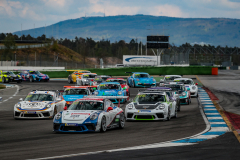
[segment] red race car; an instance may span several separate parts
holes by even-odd
[[[131,97],[130,96],[130,89],[128,85],[127,84],[126,80],[125,80],[122,78],[109,78],[105,81],[108,82],[119,82],[122,88],[125,89],[126,89],[127,96]],[[129,99],[130,98],[126,99],[129,100]]]

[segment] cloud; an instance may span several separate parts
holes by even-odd
[[[188,17],[189,15],[185,13],[183,13],[179,7],[171,5],[166,4],[164,5],[157,6],[152,8],[149,12],[150,15],[161,16],[177,17]]]
[[[48,6],[56,8],[59,7],[63,8],[64,7],[67,5],[67,1],[68,3],[68,5],[71,0],[42,0],[45,4],[45,6],[50,7]]]

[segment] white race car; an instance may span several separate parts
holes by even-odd
[[[90,132],[99,131],[104,132],[108,129],[113,128],[124,128],[125,123],[125,119],[123,111],[120,107],[114,106],[114,104],[109,100],[103,97],[110,97],[108,96],[89,96],[89,98],[85,98],[79,99],[73,102],[68,109],[62,112],[59,112],[55,117],[53,121],[53,131],[56,132]],[[126,96],[122,96],[121,98],[129,98]],[[118,98],[120,97],[113,97]]]
[[[198,97],[198,85],[197,87],[198,83],[194,83],[193,79],[189,78],[178,78],[173,80],[175,81],[173,82],[180,82],[184,83],[185,87],[190,89],[191,97]]]
[[[86,86],[84,85],[90,86],[90,83],[93,82],[93,81],[97,75],[96,73],[85,73],[80,76],[82,77],[77,77],[77,80],[76,81],[78,86]]]
[[[182,78],[182,76],[178,75],[165,75],[165,77],[164,78],[160,80],[159,86],[164,86],[165,83],[173,82],[174,80],[174,79],[178,78]]]
[[[126,120],[170,120],[172,116],[173,118],[177,117],[177,112],[176,101],[172,99],[170,99],[167,93],[172,91],[160,90],[156,90],[158,89],[151,90],[151,87],[150,89],[145,91],[139,92],[133,102],[132,102],[126,106],[125,110],[125,114]]]
[[[37,90],[29,93],[24,100],[21,97],[19,102],[14,106],[14,110],[13,117],[16,119],[21,119],[19,118],[26,119],[28,118],[33,119],[52,118],[59,112],[63,110],[66,103],[67,102],[63,99],[58,91],[52,91],[44,90],[37,91]]]

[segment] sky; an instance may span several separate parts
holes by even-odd
[[[140,14],[158,16],[180,17],[187,18],[229,18],[240,19],[240,0],[0,0],[0,33],[8,33],[17,31],[24,30],[46,26],[68,19],[74,19],[85,16],[104,16],[127,15],[133,15]]]

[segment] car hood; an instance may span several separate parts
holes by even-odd
[[[83,110],[82,111],[76,110],[66,110],[68,111],[63,111],[62,113],[62,117],[63,121],[67,122],[68,121],[72,122],[75,121],[75,122],[77,121],[78,123],[82,123],[88,118],[89,118],[90,115],[96,112],[97,111],[91,110],[85,110],[87,111]]]
[[[83,98],[84,96],[88,96],[86,95],[63,95],[64,100],[67,101],[75,101],[75,100]]]
[[[119,90],[100,90],[99,93],[99,95],[106,96],[117,96],[118,95],[118,91],[121,91]]]
[[[139,79],[139,82],[146,83],[152,83],[153,81],[153,79],[151,78],[134,78],[136,79],[134,80]]]
[[[21,107],[21,109],[29,109],[33,110],[38,109],[44,109],[47,104],[52,103],[48,101],[22,101],[21,103],[20,101]]]

